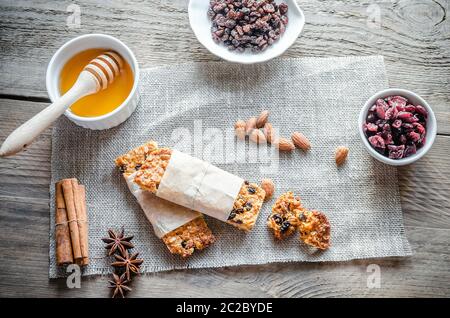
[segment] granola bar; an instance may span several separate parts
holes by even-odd
[[[302,206],[300,198],[294,196],[293,192],[287,192],[278,197],[275,203],[272,208],[272,212],[267,221],[267,225],[273,232],[275,238],[279,239],[283,239],[293,234],[296,230],[300,222],[299,217],[305,210]]]
[[[162,237],[163,241],[171,253],[186,257],[192,254],[196,249],[201,250],[214,243],[215,238],[211,231],[208,227],[202,215],[173,230]],[[119,157],[114,161],[125,178],[140,170],[146,159],[153,150],[158,149],[157,142],[151,141],[138,147]]]
[[[230,213],[226,222],[238,228],[249,232],[253,227],[259,214],[265,195],[265,191],[256,184],[245,181],[242,185],[239,193],[234,202],[233,208]],[[143,189],[151,192],[156,193],[163,177],[165,170],[169,163],[172,152],[170,148],[157,148],[150,151],[147,155],[145,162],[137,173],[134,181]]]
[[[304,211],[300,215],[299,219],[300,221],[299,227],[300,235],[300,239],[307,244],[323,250],[330,247],[330,224],[326,215],[321,212],[317,211]]]

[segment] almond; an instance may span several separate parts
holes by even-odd
[[[237,137],[241,140],[244,140],[246,135],[246,123],[242,120],[238,120],[235,124],[235,133]]]
[[[273,127],[271,123],[267,123],[264,125],[264,129],[263,129],[265,137],[267,141],[267,142],[272,143],[273,140],[275,140],[274,131]]]
[[[294,132],[291,137],[292,140],[295,146],[305,151],[309,150],[311,147],[311,145],[308,139],[302,133],[298,132]]]
[[[274,193],[275,189],[275,187],[273,181],[270,179],[269,179],[266,178],[261,181],[261,187],[265,192],[265,196],[264,200],[270,200]]]
[[[281,151],[289,152],[294,150],[295,148],[294,144],[288,139],[286,138],[278,138],[274,143],[275,146]]]
[[[256,124],[256,128],[262,128],[266,124],[268,119],[269,113],[267,110],[263,110],[257,119]]]
[[[349,148],[344,146],[340,146],[336,148],[335,155],[335,160],[337,165],[339,166],[343,164],[348,156]]]
[[[252,131],[252,130],[256,128],[256,121],[257,121],[256,117],[251,117],[253,118],[248,119],[246,123],[246,134],[249,135]]]
[[[254,129],[250,134],[250,140],[258,144],[266,143],[266,139],[263,132],[262,131],[258,129]]]

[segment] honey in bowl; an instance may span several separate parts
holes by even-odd
[[[119,74],[112,83],[108,84],[107,88],[91,95],[86,96],[71,105],[70,109],[73,114],[83,117],[95,117],[104,115],[110,113],[124,102],[131,92],[134,82],[134,74],[129,64],[124,59],[124,64]],[[91,61],[108,50],[99,48],[100,49],[91,49],[78,53],[68,60],[61,71],[59,84],[61,96],[67,92],[74,84],[85,66]]]

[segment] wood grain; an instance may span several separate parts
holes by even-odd
[[[407,234],[415,254],[412,258],[365,260],[340,263],[307,264],[277,264],[261,266],[234,267],[219,269],[185,270],[146,275],[134,281],[133,297],[308,297],[361,297],[365,296],[388,297],[396,296],[400,297],[413,296],[433,297],[450,295],[450,252],[448,243],[450,239],[450,181],[447,173],[450,169],[450,136],[438,136],[434,147],[419,163],[399,169],[401,195]],[[67,289],[65,279],[48,280],[48,253],[50,154],[51,142],[49,130],[25,152],[17,156],[0,160],[0,246],[2,257],[10,262],[0,262],[0,296],[83,297],[108,297],[107,277],[95,277],[82,280],[82,289]],[[4,139],[15,126],[47,105],[43,103],[0,99],[0,116],[5,124],[0,129],[0,140]],[[366,270],[369,263],[381,266],[381,289],[367,289],[368,274]],[[11,267],[11,261],[19,265]]]
[[[307,23],[301,36],[283,57],[363,55],[384,54],[390,86],[412,89],[428,100],[438,116],[438,137],[430,153],[415,165],[399,168],[399,181],[407,235],[415,254],[411,258],[366,260],[338,263],[279,264],[230,268],[174,271],[143,276],[134,282],[133,297],[285,297],[351,297],[375,296],[380,297],[446,297],[450,296],[450,192],[450,60],[450,24],[447,14],[450,4],[448,0],[397,0],[369,1],[305,0],[298,2],[305,12]],[[0,3],[0,116],[0,141],[4,139],[14,128],[46,106],[45,68],[52,55],[64,42],[78,35],[97,32],[108,33],[121,39],[133,49],[142,68],[191,61],[217,61],[197,41],[190,30],[187,15],[187,0],[114,1],[88,0],[76,1],[81,10],[81,28],[69,28],[66,23],[70,13],[65,11],[71,2],[6,0]],[[48,129],[27,151],[14,157],[0,160],[0,246],[3,261],[0,265],[0,297],[40,296],[45,297],[108,297],[107,277],[96,277],[82,280],[82,289],[68,289],[64,279],[48,280],[48,265],[49,198],[51,133]],[[378,264],[381,269],[381,289],[367,289],[368,264]],[[379,9],[381,15],[380,24],[371,23],[370,16]]]
[[[76,2],[81,12],[80,28],[69,27],[66,20],[73,14],[66,11],[70,2],[10,0],[0,3],[0,46],[2,50],[0,57],[0,94],[47,98],[45,86],[45,71],[50,58],[63,43],[79,35],[89,33],[108,33],[121,39],[134,51],[141,66],[145,67],[193,61],[214,61],[219,60],[200,45],[191,31],[187,14],[187,0],[117,1],[108,2],[84,0]],[[435,0],[333,1],[310,0],[297,2],[306,14],[307,23],[301,36],[283,57],[318,57],[356,55],[384,55],[390,85],[415,91],[427,99],[437,113],[440,133],[450,134],[450,40],[450,20],[446,18],[450,3],[446,0]],[[373,23],[372,16],[379,10],[381,23]]]

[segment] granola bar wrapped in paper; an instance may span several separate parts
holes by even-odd
[[[126,154],[116,159],[116,165],[119,166],[122,173],[132,194],[135,196],[147,218],[151,223],[157,236],[162,239],[171,253],[180,255],[186,257],[192,254],[196,249],[200,250],[205,248],[214,242],[214,237],[207,225],[201,213],[192,210],[162,199],[147,191],[143,191],[134,181],[137,172],[143,164],[148,153],[157,148],[157,145],[153,141],[132,150]]]
[[[234,175],[216,167],[206,162],[175,150],[157,147],[148,153],[145,161],[136,173],[134,180],[141,188],[153,193],[159,197],[193,210],[197,211],[231,224],[245,231],[249,231],[253,228],[261,208],[265,194],[264,190],[257,185],[248,182]]]

